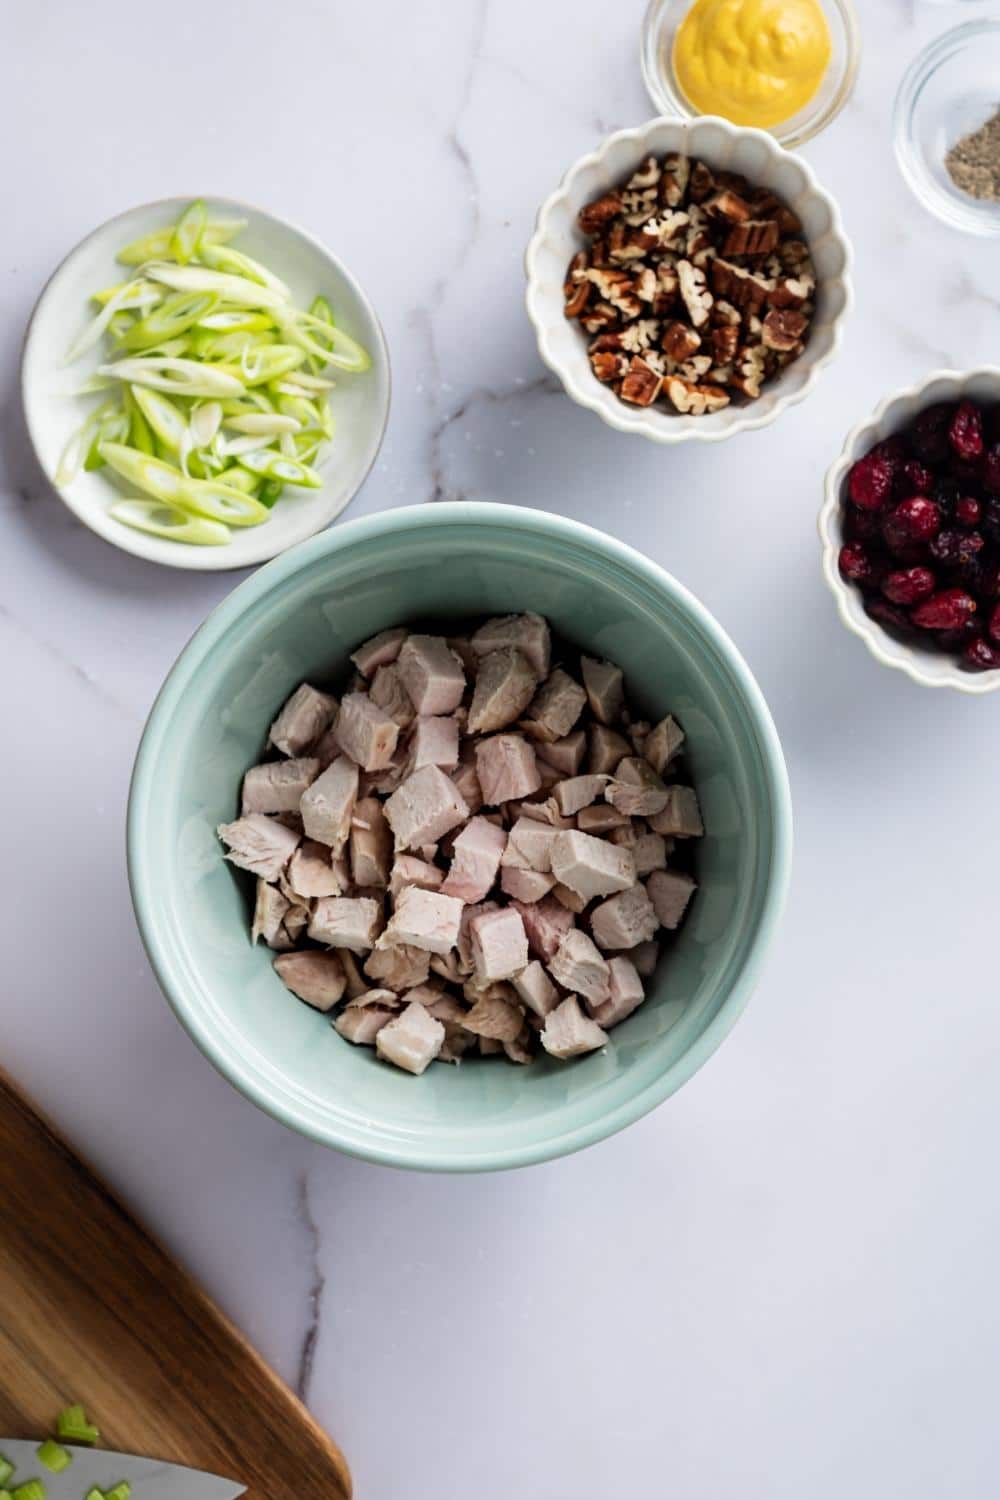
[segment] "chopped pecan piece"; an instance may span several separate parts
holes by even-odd
[[[679,375],[684,379],[695,383],[699,382],[709,373],[713,362],[711,356],[706,354],[699,354],[681,363],[675,373]]]
[[[661,262],[657,268],[656,274],[657,280],[657,290],[653,302],[653,311],[658,316],[662,316],[674,306],[679,292],[679,279],[675,268],[666,262]]]
[[[639,318],[627,326],[621,336],[621,344],[623,349],[632,353],[640,353],[647,349],[655,342],[659,329],[659,321],[654,318]]]
[[[664,205],[670,208],[677,207],[684,199],[691,173],[691,163],[688,157],[679,153],[668,153],[663,160],[663,169],[660,184],[660,196]]]
[[[765,346],[780,353],[788,352],[800,342],[807,325],[807,320],[803,314],[792,309],[772,309],[763,320],[762,329],[762,338]]]
[[[648,218],[656,213],[658,206],[658,190],[654,187],[635,191],[627,191],[623,193],[623,208],[625,222],[631,226],[638,226],[645,222]]]
[[[762,384],[766,374],[766,351],[763,345],[747,346],[738,352],[735,372],[731,379],[731,384],[750,400],[759,398]]]
[[[627,190],[647,189],[656,186],[660,180],[661,169],[654,155],[650,154],[641,162],[639,166],[629,179],[626,185]]]
[[[677,211],[666,213],[661,219],[652,219],[642,228],[642,236],[648,249],[664,248],[665,249],[676,248],[685,238],[684,232],[689,222],[688,213]]]
[[[712,328],[710,335],[710,342],[716,363],[720,365],[729,365],[736,355],[739,341],[739,322],[734,323],[726,323]]]
[[[667,377],[664,383],[667,396],[677,410],[682,413],[698,416],[721,409],[730,403],[730,396],[724,389],[707,384],[697,384],[675,375]]]
[[[680,363],[695,354],[701,345],[701,337],[696,330],[678,320],[674,320],[666,324],[661,341],[661,347],[669,359],[676,363]]]
[[[815,289],[815,283],[811,275],[794,278],[780,278],[767,300],[771,306],[779,309],[791,307],[800,308],[808,301]]]
[[[636,276],[636,294],[642,301],[653,302],[657,292],[657,274],[651,267],[643,266]]]
[[[631,361],[627,373],[622,381],[620,395],[622,399],[632,404],[645,407],[650,406],[659,394],[663,381],[644,359],[634,356]]]
[[[813,269],[810,252],[805,242],[800,239],[789,239],[782,241],[777,251],[782,264],[790,274],[813,274]]]
[[[578,216],[578,223],[582,232],[589,235],[598,234],[622,211],[622,198],[619,191],[614,190],[583,206]]]
[[[583,280],[578,282],[568,281],[564,285],[565,301],[565,314],[567,318],[574,319],[580,316],[586,307],[592,291],[591,284]]]
[[[597,335],[591,342],[589,346],[589,353],[604,352],[621,352],[623,348],[623,334],[619,331]]]
[[[643,258],[648,248],[643,235],[629,230],[623,222],[619,220],[614,224],[608,239],[608,258],[617,263],[625,263]]]
[[[773,219],[750,219],[731,228],[722,247],[722,255],[727,256],[760,256],[768,254],[776,247],[779,241],[779,229],[777,221]]]
[[[711,314],[711,322],[717,326],[734,326],[739,327],[742,321],[742,316],[738,308],[724,298],[716,297]]]
[[[590,334],[596,335],[616,326],[619,320],[616,310],[609,304],[605,302],[598,302],[595,306],[588,308],[580,318],[581,325]]]
[[[725,189],[713,195],[705,204],[705,210],[711,217],[724,219],[733,223],[744,223],[752,217],[752,210],[749,203],[734,190]]]
[[[706,324],[714,298],[706,286],[704,271],[686,260],[678,261],[677,271],[681,295],[693,326],[697,329]]]
[[[716,184],[714,174],[704,162],[697,161],[691,170],[689,185],[689,197],[692,202],[698,204],[705,202],[715,190]]]
[[[716,257],[711,264],[712,287],[716,295],[725,299],[746,312],[758,312],[773,289],[771,283],[743,267],[739,267],[721,257]]]
[[[626,356],[622,354],[608,351],[591,352],[589,357],[592,370],[597,379],[603,383],[610,383],[622,377],[627,369],[628,363]]]

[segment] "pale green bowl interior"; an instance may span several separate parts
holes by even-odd
[[[320,1141],[378,1161],[439,1170],[505,1167],[549,1158],[595,1141],[635,1119],[673,1092],[715,1049],[744,1006],[781,905],[787,877],[790,831],[787,780],[773,725],[747,667],[707,612],[669,576],[614,540],[556,517],[509,507],[451,504],[388,513],[328,531],[260,570],[212,614],[179,659],[154,707],[137,760],[129,817],[129,872],[140,929],[162,987],[187,1029],[225,1076],[276,1117]],[[613,1033],[605,1050],[568,1065],[546,1059],[524,1069],[494,1058],[457,1067],[435,1065],[419,1080],[378,1062],[372,1050],[347,1045],[324,1017],[290,997],[271,970],[271,953],[248,942],[248,881],[222,861],[214,827],[235,815],[241,775],[260,757],[268,724],[291,689],[304,679],[322,683],[343,677],[350,649],[381,627],[423,617],[524,611],[543,611],[561,635],[624,666],[631,696],[652,719],[671,710],[684,724],[708,833],[698,851],[699,893],[679,938],[659,966],[647,1004]]]

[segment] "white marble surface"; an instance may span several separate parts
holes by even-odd
[[[856,99],[806,155],[840,201],[857,253],[857,307],[842,355],[809,401],[766,430],[717,449],[663,450],[617,435],[556,393],[540,366],[522,308],[521,256],[539,199],[602,133],[648,115],[636,64],[641,0],[440,0],[435,6],[355,5],[342,0],[177,0],[154,12],[117,0],[0,8],[0,137],[5,193],[0,259],[0,643],[3,663],[4,942],[0,1056],[192,1267],[346,1448],[362,1500],[536,1500],[903,1497],[993,1496],[998,1462],[995,1144],[1000,1126],[995,940],[999,822],[993,739],[1000,702],[931,694],[878,667],[839,626],[818,575],[814,523],[823,471],[846,431],[886,391],[941,365],[995,360],[1000,322],[995,249],[943,230],[912,203],[891,157],[889,114],[898,73],[923,37],[980,7],[863,0],[867,53]],[[312,227],[358,272],[383,316],[395,364],[394,410],[382,458],[349,515],[458,495],[540,505],[610,529],[672,569],[717,612],[755,668],[783,736],[796,800],[798,852],[789,915],[759,994],[723,1051],[668,1106],[617,1138],[568,1161],[496,1178],[434,1179],[367,1167],[309,1146],[243,1102],[194,1050],[157,992],[134,931],[123,868],[123,819],[130,763],[148,706],[180,644],[237,579],[160,571],[105,548],[45,491],[20,433],[16,363],[25,319],[50,268],[94,224],[135,201],[204,189],[246,197]]]

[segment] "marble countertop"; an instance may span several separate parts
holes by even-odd
[[[886,392],[939,366],[996,362],[1000,307],[995,248],[943,229],[911,200],[892,159],[889,116],[899,71],[923,39],[970,13],[970,5],[864,0],[865,56],[858,91],[839,121],[804,153],[839,202],[857,253],[857,303],[842,352],[811,398],[768,429],[719,447],[664,450],[617,434],[566,400],[542,369],[523,309],[521,257],[539,200],[603,133],[649,116],[636,55],[643,0],[443,0],[435,6],[355,6],[340,0],[177,0],[155,16],[121,0],[59,1],[0,14],[0,118],[6,205],[0,255],[0,637],[4,679],[5,972],[0,1003],[1,1058],[197,1274],[345,1447],[361,1500],[536,1500],[903,1497],[994,1494],[998,1459],[995,1141],[1000,1131],[1000,1030],[993,951],[1000,816],[991,739],[1000,702],[927,692],[881,667],[840,626],[819,577],[815,520],[823,472],[850,427]],[[730,1041],[675,1099],[623,1134],[570,1160],[498,1177],[432,1178],[368,1167],[307,1144],[244,1102],[195,1051],[158,993],[134,930],[123,864],[123,819],[131,759],[155,690],[184,640],[238,579],[159,570],[105,547],[46,491],[22,436],[17,385],[19,343],[31,307],[53,265],[95,224],[136,201],[206,189],[251,199],[312,228],[359,274],[383,318],[394,362],[394,405],[383,454],[348,516],[457,496],[542,506],[610,530],[675,572],[720,618],[755,669],[783,737],[797,810],[797,859],[788,916],[757,995]]]

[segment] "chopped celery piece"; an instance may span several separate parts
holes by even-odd
[[[131,1493],[131,1485],[125,1481],[121,1481],[110,1489],[104,1492],[104,1500],[129,1500]]]
[[[169,227],[143,236],[124,247],[116,257],[120,264],[137,265],[172,254],[173,228]],[[210,220],[206,222],[201,239],[202,245],[226,243],[234,238],[247,227],[247,221],[242,219],[227,220]]]
[[[40,1462],[51,1472],[57,1474],[62,1472],[72,1463],[72,1454],[62,1445],[51,1439],[48,1439],[37,1448],[37,1456]]]
[[[200,199],[189,205],[178,221],[170,240],[170,251],[178,263],[183,265],[190,261],[199,248],[206,227],[207,217],[205,206]]]
[[[224,523],[193,515],[179,508],[159,501],[135,498],[117,501],[108,509],[111,516],[134,529],[160,537],[195,545],[226,545],[231,539],[230,529]]]
[[[201,480],[190,478],[181,471],[158,459],[137,453],[121,444],[104,443],[101,451],[107,463],[121,476],[155,499],[205,517],[232,525],[255,525],[267,517],[265,511],[254,498],[218,480]]]
[[[215,294],[189,292],[170,295],[157,307],[129,329],[121,340],[122,347],[131,353],[151,348],[177,336],[196,324],[217,305],[218,299]]]
[[[272,449],[266,449],[253,453],[248,453],[240,457],[239,461],[242,466],[259,475],[307,488],[319,488],[322,484],[322,478],[316,471],[305,464]]]
[[[6,1485],[13,1475],[15,1471],[15,1465],[3,1455],[0,1455],[0,1486]]]
[[[60,1411],[57,1421],[57,1430],[59,1437],[69,1442],[91,1445],[96,1444],[100,1436],[98,1428],[88,1421],[83,1405],[71,1405]]]
[[[33,1478],[13,1488],[11,1492],[12,1500],[46,1500],[47,1490],[45,1484],[39,1479]]]
[[[219,396],[240,394],[244,388],[243,382],[232,369],[205,365],[193,360],[160,355],[148,356],[141,358],[128,358],[109,364],[98,366],[97,374],[176,395],[199,396]]]
[[[105,1500],[104,1492],[95,1486],[89,1489],[85,1497],[85,1500]]]

